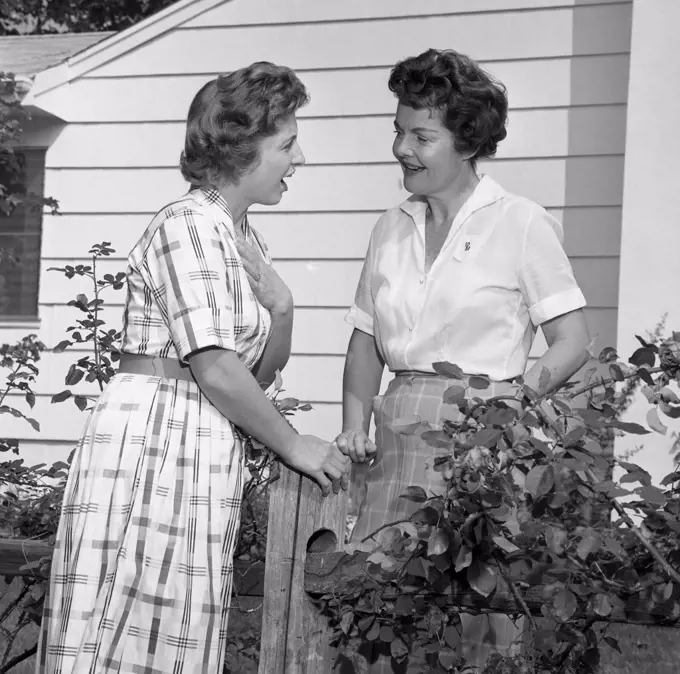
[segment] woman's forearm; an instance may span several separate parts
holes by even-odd
[[[343,381],[343,431],[350,430],[362,430],[368,434],[373,404],[373,398],[379,393],[384,365],[373,336],[355,329],[351,337],[348,348],[345,365]]]
[[[551,391],[566,381],[586,363],[589,357],[584,345],[579,341],[564,339],[553,343],[541,357],[537,360],[524,377],[524,383],[534,390],[539,392],[540,386],[539,384],[544,367],[551,373],[548,385],[545,390],[540,390],[542,394]]]
[[[202,391],[214,406],[231,422],[270,448],[285,461],[289,459],[297,434],[284,419],[265,395],[255,379],[234,352],[221,349],[209,349],[190,356],[189,362],[193,375]]]
[[[544,394],[556,388],[566,381],[586,363],[589,357],[588,348],[590,338],[584,312],[581,308],[554,318],[548,321],[541,326],[548,345],[548,349],[529,370],[524,377],[525,384],[534,390]],[[546,387],[540,385],[542,372],[545,368],[551,373]]]
[[[274,381],[277,370],[282,371],[289,359],[291,351],[291,346],[294,308],[291,302],[290,306],[280,311],[271,312],[272,321],[271,334],[260,359],[253,372],[258,382],[266,387]]]

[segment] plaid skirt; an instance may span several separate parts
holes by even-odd
[[[205,397],[195,383],[141,375],[117,374],[104,390],[90,416],[74,456],[67,484],[51,570],[50,584],[42,625],[36,671],[40,674],[172,674],[222,673],[233,568],[232,557],[238,526],[243,477],[242,450],[230,424]]]
[[[444,418],[457,419],[460,413],[456,406],[442,403],[443,393],[452,383],[451,379],[410,373],[397,376],[391,381],[384,396],[379,398],[374,408],[378,452],[375,462],[366,470],[364,491],[358,502],[358,518],[352,533],[349,547],[366,549],[367,545],[363,540],[384,524],[407,518],[423,506],[400,498],[408,486],[420,486],[430,495],[444,494],[445,483],[441,473],[434,470],[434,458],[442,453],[415,436],[400,435],[391,429],[395,420],[413,415],[435,424]],[[461,654],[470,666],[483,669],[488,657],[495,652],[513,654],[520,651],[521,624],[502,614],[469,615],[462,614]],[[407,671],[389,656],[389,645],[375,642],[373,651],[366,654],[371,662],[370,674],[391,674]],[[475,395],[489,397],[511,393],[511,385],[506,382],[492,382],[490,387],[483,391],[475,391]],[[386,529],[374,538],[379,543]]]

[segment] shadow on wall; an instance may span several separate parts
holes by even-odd
[[[568,158],[566,162],[565,193],[563,224],[568,248],[577,247],[568,243],[577,237],[588,242],[580,266],[582,284],[584,275],[588,276],[587,286],[609,288],[594,301],[588,297],[591,331],[598,336],[597,347],[616,346],[616,336],[622,208],[626,118],[632,23],[632,3],[611,3],[595,7],[587,0],[576,0],[576,4],[584,7],[574,9],[572,49],[573,57],[570,61],[570,95],[572,107],[568,110]]]

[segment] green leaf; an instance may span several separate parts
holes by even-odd
[[[461,644],[461,636],[459,632],[454,625],[448,625],[444,630],[444,640],[447,645],[451,648],[455,650],[459,648]]]
[[[486,598],[496,589],[497,577],[493,569],[487,564],[476,560],[468,567],[466,576],[469,584],[474,590]]]
[[[490,381],[488,377],[479,375],[474,375],[469,377],[468,383],[470,387],[479,390],[484,390],[490,388]]]
[[[641,435],[645,434],[649,434],[649,430],[645,428],[639,424],[632,422],[622,422],[618,421],[613,423],[612,422],[612,426],[621,430],[628,433]]]
[[[568,534],[563,530],[553,526],[547,526],[544,532],[546,543],[551,551],[557,555],[562,555],[567,547],[568,541]]]
[[[605,636],[603,639],[610,647],[617,651],[617,652],[622,653],[618,640],[614,638],[609,636]]]
[[[620,366],[614,363],[609,365],[609,371],[612,378],[616,381],[624,381],[625,377],[622,370]]]
[[[667,416],[672,419],[676,419],[680,418],[680,406],[676,404],[672,404],[661,400],[658,405],[660,410]]]
[[[432,364],[435,372],[440,375],[448,378],[459,379],[464,379],[465,375],[462,369],[457,365],[444,361],[440,362],[436,362]]]
[[[374,641],[378,639],[380,634],[380,625],[376,620],[370,630],[366,634],[366,639],[369,641]]]
[[[532,495],[534,499],[538,499],[548,494],[554,485],[554,470],[551,464],[550,465],[536,466],[530,470],[526,477],[525,484],[526,491]]]
[[[521,549],[516,545],[503,536],[497,535],[492,537],[493,542],[501,549],[510,554],[516,552]]]
[[[575,428],[567,433],[564,437],[562,443],[564,448],[568,448],[573,446],[577,444],[587,432],[587,427],[578,427],[580,428]]]
[[[604,544],[607,549],[613,554],[618,557],[625,558],[626,554],[625,550],[618,540],[612,536],[607,536],[604,540]]]
[[[401,639],[397,637],[390,644],[390,651],[393,658],[398,662],[404,658],[408,655],[408,649],[405,644]]]
[[[574,614],[578,607],[578,602],[574,594],[569,589],[565,587],[554,595],[553,600],[553,606],[555,613],[560,620],[565,621],[569,620]]]
[[[40,432],[40,425],[38,421],[36,419],[28,417],[24,417],[25,419],[31,426],[36,432]]]
[[[443,402],[446,404],[457,404],[464,401],[466,398],[466,390],[464,387],[457,385],[453,385],[446,390],[443,395]]]
[[[377,564],[381,564],[386,557],[386,555],[383,551],[377,550],[379,551],[375,551],[370,555],[369,555],[366,561],[369,563]]]
[[[641,496],[640,497],[655,507],[659,507],[663,506],[667,503],[668,499],[662,490],[652,485],[648,485],[639,488],[634,491]]]
[[[406,572],[411,575],[416,577],[427,578],[427,573],[424,567],[422,558],[416,557],[410,560],[406,568]]]
[[[428,497],[425,491],[422,487],[418,486],[408,486],[405,493],[400,495],[400,498],[413,502],[417,503],[421,503],[427,501]]]
[[[618,359],[618,355],[615,349],[611,347],[605,347],[600,353],[598,357],[599,362],[604,363],[609,363],[614,361]]]
[[[472,562],[472,552],[466,545],[462,545],[459,550],[455,562],[455,569],[456,573],[460,572],[464,569],[470,566]]]
[[[428,540],[428,546],[427,553],[428,557],[434,555],[439,555],[444,554],[449,547],[449,538],[443,531],[438,529],[433,532]]]
[[[650,367],[654,367],[656,355],[652,349],[646,347],[642,347],[637,349],[629,359],[630,363],[637,367],[647,366]]]
[[[51,401],[53,403],[57,403],[62,402],[70,398],[72,394],[70,390],[65,390],[61,392],[52,396]]]
[[[27,403],[31,409],[34,407],[36,398],[35,399],[35,394],[31,391],[27,391],[25,395],[25,398]]]
[[[588,529],[586,533],[579,542],[577,549],[577,555],[584,561],[592,554],[601,548],[602,544],[602,539],[594,530]]]
[[[84,375],[83,370],[78,369],[76,365],[72,363],[65,378],[65,382],[67,386],[75,386],[80,382]]]
[[[603,594],[596,594],[592,599],[592,609],[596,614],[604,617],[609,615],[612,611],[612,607],[607,596]]]
[[[391,626],[387,625],[383,625],[380,629],[379,634],[379,638],[382,642],[386,643],[390,643],[394,640],[395,636],[394,632]]]
[[[650,408],[647,413],[646,418],[647,423],[651,429],[665,436],[668,428],[660,421],[656,407]]]
[[[83,411],[87,408],[88,400],[86,397],[82,396],[75,396],[73,400],[74,400],[75,405],[77,406],[80,411]]]
[[[456,654],[451,648],[446,647],[439,651],[438,655],[438,659],[441,666],[447,671],[452,671],[456,665],[458,661]]]
[[[404,435],[414,435],[423,425],[421,418],[415,415],[410,415],[398,419],[393,422],[391,426],[396,433]]]

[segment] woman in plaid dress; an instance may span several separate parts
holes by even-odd
[[[404,186],[413,196],[381,217],[373,231],[355,299],[347,318],[354,328],[347,354],[344,379],[343,431],[335,442],[358,462],[373,454],[375,447],[367,438],[371,413],[375,411],[377,455],[366,473],[366,489],[352,537],[353,544],[374,543],[370,535],[383,525],[410,516],[419,506],[400,498],[408,485],[422,486],[430,494],[443,494],[444,480],[432,467],[436,450],[413,436],[399,435],[392,430],[393,421],[412,414],[436,424],[442,417],[457,418],[457,407],[443,404],[442,396],[451,381],[436,375],[432,364],[441,360],[457,364],[467,374],[487,374],[493,382],[484,394],[493,396],[511,392],[511,379],[524,374],[536,329],[540,325],[550,348],[525,375],[526,384],[537,389],[541,368],[550,370],[552,387],[567,379],[583,365],[587,357],[588,334],[582,309],[585,303],[561,244],[562,228],[544,209],[527,199],[508,193],[488,176],[477,174],[476,161],[492,156],[506,133],[507,100],[504,88],[468,58],[453,51],[431,50],[395,65],[388,84],[398,100],[393,151],[403,170]],[[470,665],[481,669],[492,651],[507,651],[520,634],[508,617],[502,615],[463,616],[462,654]],[[388,645],[378,644],[371,655],[371,672],[403,671],[390,660]],[[377,397],[385,363],[395,375],[382,399]]]
[[[198,93],[190,108],[181,169],[193,189],[159,211],[130,254],[120,369],[100,397],[88,421],[73,459],[52,563],[49,596],[44,615],[37,669],[40,674],[221,674],[223,664],[232,576],[232,555],[238,526],[243,477],[242,447],[234,425],[261,440],[291,466],[316,480],[325,494],[346,486],[349,461],[336,447],[317,438],[296,434],[261,391],[289,359],[293,308],[291,293],[272,268],[263,242],[247,222],[246,211],[252,203],[277,204],[287,188],[284,181],[305,161],[297,140],[296,110],[309,100],[304,86],[290,69],[259,62],[207,83]]]

